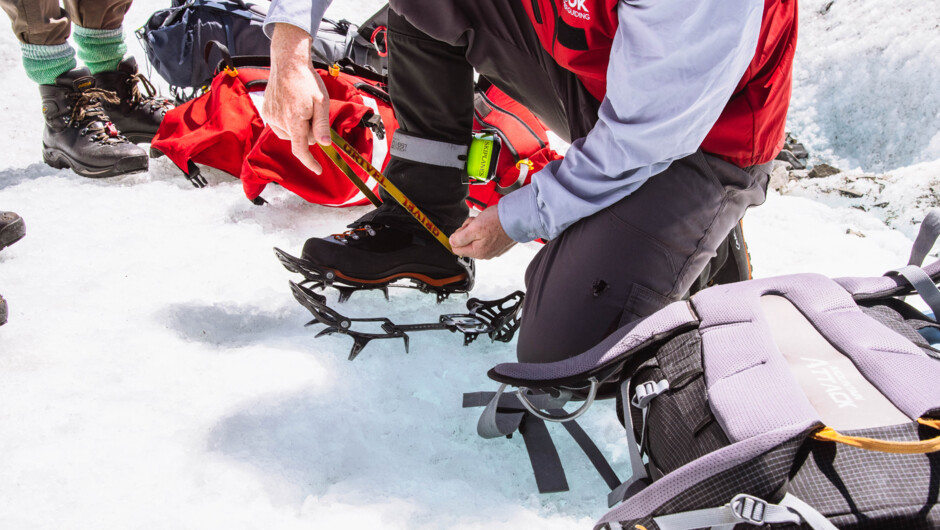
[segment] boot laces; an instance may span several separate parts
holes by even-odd
[[[75,127],[84,126],[81,132],[82,136],[90,134],[92,139],[96,141],[124,141],[112,124],[102,105],[102,101],[112,104],[120,103],[118,97],[115,92],[97,88],[90,88],[81,92],[77,92],[71,95],[73,99],[72,111],[68,124]]]
[[[148,78],[139,72],[129,76],[127,82],[131,89],[130,101],[129,102],[131,106],[143,105],[149,103],[150,105],[149,111],[153,113],[159,110],[168,109],[170,104],[169,100],[157,96],[156,88]],[[143,95],[139,87],[143,87]]]
[[[373,237],[377,235],[377,231],[369,225],[365,225],[362,227],[351,229],[339,234],[334,234],[332,237],[345,243],[350,240],[359,240],[365,236]]]

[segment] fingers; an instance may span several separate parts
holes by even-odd
[[[472,219],[468,219],[461,227],[451,235],[450,240],[451,245],[456,252],[458,248],[466,247],[470,245],[475,241],[479,239],[479,235],[473,230],[472,223]]]
[[[311,135],[313,140],[322,145],[327,146],[331,144],[330,125],[330,102],[328,96],[326,96],[326,90],[320,77],[316,75],[316,80],[321,92],[313,97],[313,114]]]
[[[323,170],[310,151],[309,137],[311,133],[310,128],[310,123],[305,120],[292,121],[288,134],[291,145],[292,154],[299,160],[309,169],[316,174],[320,174]]]

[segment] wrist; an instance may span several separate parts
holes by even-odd
[[[285,23],[276,23],[274,29],[271,41],[271,53],[272,69],[279,67],[284,69],[295,68],[311,68],[312,61],[311,50],[313,39],[309,33],[300,27]]]

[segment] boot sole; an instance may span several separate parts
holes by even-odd
[[[147,156],[125,158],[110,166],[100,167],[89,166],[75,160],[61,150],[43,147],[43,162],[56,169],[70,169],[80,176],[91,178],[103,178],[145,171],[149,168],[149,162]]]
[[[136,144],[143,143],[151,143],[156,134],[138,133],[127,133],[122,131],[121,134],[131,142]]]
[[[25,237],[25,233],[24,233],[22,234],[21,234],[17,237],[16,238],[9,241],[8,242],[0,241],[0,250],[2,250],[14,244],[19,241]]]
[[[378,285],[387,284],[399,279],[414,279],[433,287],[448,287],[463,282],[467,281],[467,274],[460,274],[444,278],[435,279],[425,275],[417,273],[402,273],[394,274],[378,279],[365,279],[348,276],[335,269],[324,268],[334,273],[338,278],[351,282],[368,285]]]

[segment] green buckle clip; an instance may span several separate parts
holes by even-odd
[[[466,168],[468,176],[472,179],[474,184],[487,183],[496,176],[497,162],[501,145],[500,137],[495,132],[483,131],[474,134],[467,156],[467,164]]]

